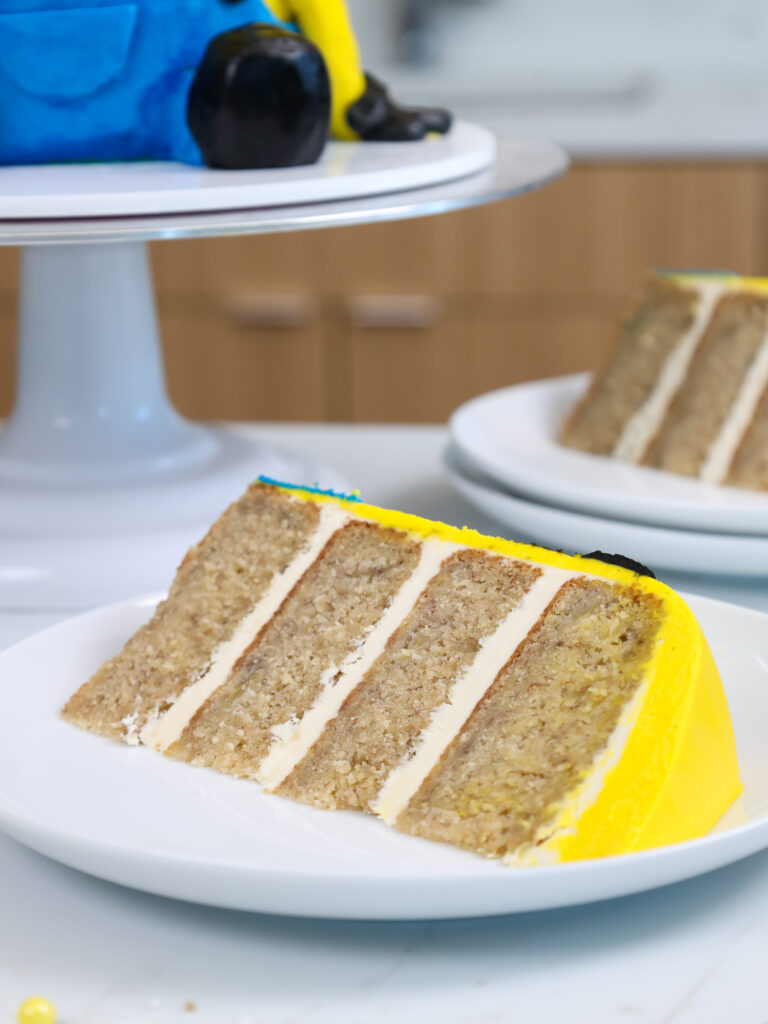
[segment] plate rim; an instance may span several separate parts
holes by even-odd
[[[643,519],[638,519],[635,494],[627,497],[618,489],[596,489],[588,484],[570,484],[566,491],[557,486],[557,474],[530,473],[518,466],[496,446],[497,442],[480,424],[490,408],[504,402],[513,402],[538,390],[540,402],[567,395],[573,404],[590,380],[590,373],[576,373],[517,383],[473,397],[454,410],[449,419],[449,435],[465,457],[495,481],[541,503],[552,504],[579,512],[646,526],[655,526],[695,532],[768,537],[768,493],[715,485],[651,467],[637,466],[558,445],[547,435],[536,435],[552,453],[575,466],[604,466],[611,461],[625,473],[636,473],[641,480],[673,480],[684,486],[699,487],[710,502],[644,496]],[[725,496],[733,497],[732,503],[715,504],[710,499]],[[749,519],[747,526],[731,523],[734,516]]]
[[[754,547],[764,547],[766,561],[768,565],[768,537],[680,530],[674,527],[632,522],[604,517],[578,510],[550,504],[525,495],[521,495],[472,468],[465,469],[460,462],[466,458],[459,448],[451,443],[443,451],[443,467],[451,484],[463,497],[487,516],[509,529],[518,529],[516,525],[502,519],[482,503],[482,499],[465,492],[464,488],[479,491],[483,495],[541,514],[561,516],[585,529],[588,524],[603,525],[606,530],[636,531],[643,532],[642,545],[662,540],[669,546],[682,539],[686,543],[693,541],[701,544],[704,551],[709,544],[708,552],[710,556],[714,547],[720,545],[731,549],[723,558],[734,557],[735,550],[740,548],[739,557],[747,559],[746,568],[737,569],[717,563],[708,565],[707,574],[720,578],[725,577],[738,578],[750,581],[768,579],[768,569],[760,570],[761,562],[754,557]],[[686,573],[700,573],[700,569],[694,568],[688,559],[669,560],[663,556],[652,558],[640,551],[635,552],[655,568],[662,568],[667,571]],[[610,546],[628,547],[631,551],[633,539],[628,538],[620,541],[610,541]],[[544,547],[552,546],[549,540],[538,544]]]
[[[649,850],[597,859],[528,868],[508,867],[497,861],[487,861],[495,870],[471,876],[459,870],[432,875],[428,866],[391,876],[375,872],[344,877],[321,869],[299,871],[300,889],[334,882],[358,892],[374,890],[382,911],[370,914],[363,908],[332,913],[312,905],[299,911],[280,909],[261,892],[255,901],[233,902],[218,895],[190,894],[183,881],[201,870],[258,888],[297,882],[297,871],[232,863],[208,856],[180,855],[167,850],[126,848],[124,844],[84,837],[74,831],[46,824],[35,812],[15,804],[4,780],[0,780],[0,831],[53,860],[97,878],[142,891],[206,905],[289,916],[353,920],[428,920],[502,915],[583,904],[649,890],[708,873],[768,848],[768,814],[724,831]],[[76,627],[96,626],[102,617],[138,612],[148,615],[163,594],[151,594],[95,608],[39,631],[0,652],[0,665],[46,646]],[[460,883],[469,899],[482,901],[489,889],[502,906],[477,909],[476,905],[437,913],[388,913],[380,901],[397,887],[401,896],[428,888],[437,891]],[[569,882],[619,873],[604,892],[584,891],[576,884],[567,898],[555,891],[552,899],[504,901],[504,896],[521,888],[520,877],[530,878],[534,871],[540,889],[568,887]],[[182,877],[176,887],[163,877],[159,885],[127,882],[121,863],[144,869],[174,868]],[[682,594],[687,601],[717,610],[721,606],[763,626],[768,625],[768,613],[701,596]],[[642,868],[652,868],[661,865],[660,879],[641,881]],[[83,865],[93,856],[107,858],[107,869]],[[112,746],[109,740],[84,733],[83,738]],[[685,866],[692,854],[697,864]],[[625,870],[628,863],[639,870]],[[159,756],[148,750],[146,756]]]

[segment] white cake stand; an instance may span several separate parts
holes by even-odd
[[[165,389],[151,281],[145,247],[147,240],[264,233],[357,224],[434,214],[522,193],[558,177],[568,166],[564,152],[552,144],[511,141],[498,148],[486,130],[459,123],[449,137],[415,144],[331,144],[319,166],[279,172],[228,173],[157,164],[0,169],[0,244],[23,246],[16,406],[0,438],[0,608],[81,608],[164,586],[184,551],[248,482],[259,475],[336,488],[347,485],[327,467],[280,453],[223,428],[207,428],[185,421],[169,404]]]

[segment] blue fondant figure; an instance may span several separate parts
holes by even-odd
[[[67,0],[0,0],[0,164],[167,159],[228,168],[282,166],[314,162],[322,152],[330,127],[340,116],[349,128],[347,137],[416,138],[432,130],[447,131],[450,118],[441,111],[405,111],[394,106],[378,82],[356,70],[352,75],[339,73],[339,56],[325,50],[330,16],[341,25],[341,0],[81,0],[74,6]],[[351,99],[360,80],[360,98],[337,111],[343,89],[351,82]],[[305,21],[319,39],[317,46],[300,21],[306,7]]]

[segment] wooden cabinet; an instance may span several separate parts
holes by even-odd
[[[320,326],[257,329],[247,325],[232,325],[214,316],[204,315],[193,319],[170,315],[163,318],[164,345],[169,393],[178,410],[189,417],[204,419],[322,420],[326,419],[324,332]]]
[[[11,410],[15,388],[16,364],[16,317],[0,304],[0,415],[6,415]]]
[[[586,296],[622,296],[636,288],[640,274],[652,267],[728,267],[745,274],[758,269],[765,245],[762,211],[766,182],[765,171],[753,165],[598,165],[576,165],[566,177],[544,189],[505,203],[462,213],[446,219],[446,230],[453,233],[449,244],[453,257],[452,286],[475,294],[516,296],[525,299],[545,296],[559,301]]]
[[[223,295],[245,291],[272,292],[320,291],[324,271],[322,263],[326,232],[310,232],[298,234],[289,233],[268,236],[221,238],[156,243],[152,246],[153,266],[158,293],[162,296],[186,296],[204,300],[206,295]]]
[[[768,274],[768,169],[757,163],[693,164],[579,163],[558,183],[510,201],[444,216],[403,222],[278,236],[159,243],[152,247],[170,392],[185,415],[211,419],[318,419],[380,421],[441,421],[466,398],[504,384],[591,368],[609,346],[617,321],[648,268],[660,266],[729,268],[745,274]],[[0,250],[0,408],[6,412],[11,396],[13,305],[16,277],[15,255]]]
[[[12,248],[0,248],[0,301],[6,297],[15,294],[18,285],[19,269],[19,250]]]
[[[351,377],[349,419],[383,422],[444,422],[456,407],[471,396],[522,381],[571,372],[596,364],[603,356],[611,340],[614,316],[587,310],[564,313],[556,308],[523,311],[512,306],[503,315],[489,316],[480,303],[457,310],[436,326],[416,331],[349,329]]]

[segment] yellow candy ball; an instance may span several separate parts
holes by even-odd
[[[17,1014],[18,1024],[56,1024],[57,1018],[57,1014],[55,1008],[48,1000],[41,997],[33,997],[28,999],[20,1006]]]

